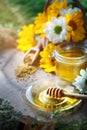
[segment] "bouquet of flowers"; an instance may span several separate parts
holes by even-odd
[[[23,26],[21,31],[18,34],[19,37],[17,41],[17,48],[22,51],[25,52],[28,51],[27,53],[27,55],[30,51],[27,50],[31,50],[33,48],[34,51],[36,46],[37,48],[37,52],[40,56],[40,64],[39,62],[40,67],[44,69],[47,72],[55,72],[55,60],[54,60],[48,56],[52,55],[52,51],[57,47],[55,46],[59,43],[65,42],[77,42],[77,43],[86,39],[87,35],[85,18],[84,9],[80,7],[82,7],[78,0],[73,0],[78,3],[79,7],[75,7],[74,7],[71,5],[67,5],[67,0],[63,0],[57,1],[59,0],[55,0],[52,2],[49,1],[51,0],[48,0],[45,6],[45,8],[43,12],[38,14],[35,18],[34,23],[28,24],[30,25],[25,25]],[[37,58],[37,53],[36,55]]]

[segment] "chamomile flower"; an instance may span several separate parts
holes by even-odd
[[[46,37],[47,37],[49,41],[53,42],[55,44],[59,42],[64,42],[62,41],[66,40],[67,31],[66,20],[65,18],[61,16],[62,17],[56,18],[57,17],[52,17],[52,21],[51,22],[47,22],[46,25],[46,27],[44,27],[44,32],[46,33]]]
[[[75,80],[75,82],[73,82],[73,86],[74,84],[78,90],[83,93],[87,93],[87,67],[86,70],[82,69],[80,71],[80,76],[77,76]]]
[[[60,10],[60,15],[65,16],[67,14],[72,14],[77,11],[81,12],[81,9],[80,9],[76,7],[72,8],[69,8]]]

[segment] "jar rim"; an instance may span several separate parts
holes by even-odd
[[[67,57],[63,56],[56,52],[58,51],[54,50],[53,55],[53,56],[56,60],[57,61],[62,63],[71,64],[81,64],[87,62],[87,54],[83,56],[78,57],[74,57],[70,58],[72,57]]]
[[[61,58],[72,59],[76,59],[74,60],[78,59],[76,60],[82,59],[86,57],[87,57],[87,54],[85,54],[82,56],[75,57],[71,57],[67,56],[67,57],[60,54],[55,50],[52,52],[54,53],[54,57],[57,58],[59,58],[60,55]],[[57,57],[55,57],[55,56],[56,56]]]

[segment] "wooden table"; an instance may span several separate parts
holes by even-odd
[[[24,53],[23,53],[19,51],[15,48],[7,48],[9,49],[1,50],[0,53],[0,98],[7,99],[12,103],[10,104],[19,110],[25,115],[35,118],[38,111],[30,106],[27,105],[24,101],[21,94],[22,89],[26,88],[26,87],[31,85],[40,81],[49,80],[53,80],[55,79],[59,81],[60,83],[60,79],[56,76],[52,74],[45,73],[43,70],[39,69],[32,75],[27,79],[25,80],[20,80],[16,79],[15,72],[15,71],[17,68],[17,66],[21,64],[23,59]],[[71,119],[80,119],[87,116],[87,101],[83,101],[81,105],[78,110],[73,113],[69,114],[66,119],[70,120]],[[40,119],[44,119],[41,116],[37,118]],[[62,118],[65,119],[65,118],[66,117]]]

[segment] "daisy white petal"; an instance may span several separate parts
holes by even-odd
[[[60,10],[60,14],[63,16],[65,16],[67,14],[71,14],[77,11],[80,11],[81,13],[81,9],[80,9],[76,7],[74,8],[69,8]]]
[[[80,74],[80,76],[77,76],[75,80],[75,82],[73,82],[73,85],[75,85],[77,89],[81,92],[87,93],[87,67],[86,70],[81,69]]]
[[[85,74],[85,70],[81,69],[80,71],[80,75],[84,77],[85,77],[86,73]]]
[[[46,25],[46,27],[44,27],[44,32],[46,33],[46,37],[47,37],[49,41],[53,42],[55,44],[59,42],[61,42],[65,40],[66,40],[66,36],[68,31],[66,24],[66,19],[65,18],[61,16],[62,17],[56,18],[57,17],[52,17],[52,21],[51,22],[47,22]]]

